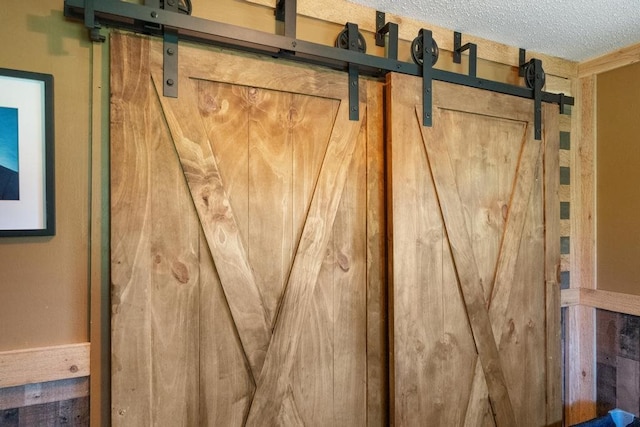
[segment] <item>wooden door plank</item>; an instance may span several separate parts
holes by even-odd
[[[201,230],[200,249],[200,317],[201,321],[200,350],[200,388],[199,392],[200,404],[200,418],[199,425],[212,427],[221,426],[238,427],[243,426],[255,389],[250,366],[245,358],[241,342],[237,334],[232,315],[214,265],[204,233]]]
[[[366,321],[366,246],[367,242],[366,213],[366,175],[367,123],[370,117],[364,116],[357,143],[350,166],[334,223],[332,240],[334,247],[335,266],[334,271],[334,312],[333,335],[334,351],[332,359],[333,373],[333,393],[334,425],[362,426],[366,424],[367,410],[366,388],[367,380],[367,362]]]
[[[198,103],[198,108],[206,134],[210,142],[215,144],[211,146],[220,174],[220,178],[224,185],[243,242],[248,242],[249,220],[249,152],[248,136],[249,132],[249,107],[246,102],[248,88],[235,86],[218,81],[192,80],[197,83]],[[185,49],[180,49],[181,54]]]
[[[177,98],[160,97],[160,101],[176,147],[184,173],[224,290],[247,358],[255,380],[259,377],[271,335],[269,324],[260,292],[256,284],[253,272],[248,262],[246,250],[213,153],[197,109],[195,89],[195,82],[191,81],[186,75],[182,75],[179,81],[181,96]],[[160,70],[154,67],[152,74],[156,88],[161,94],[163,82]]]
[[[513,278],[516,270],[522,234],[531,197],[532,188],[540,163],[542,148],[541,143],[533,140],[532,130],[524,125],[521,140],[521,150],[515,178],[513,182],[513,188],[507,213],[507,217],[498,258],[496,263],[494,280],[489,285],[489,290],[492,297],[488,302],[494,338],[500,349],[503,337],[503,333],[509,320],[507,309],[511,299],[511,291],[515,288]],[[486,402],[487,385],[481,386],[482,371],[476,367],[473,386],[469,406],[466,425],[478,425],[478,417],[482,417],[482,409],[472,407],[472,402]]]
[[[502,368],[498,348],[494,339],[490,320],[472,246],[463,214],[463,210],[447,148],[443,143],[444,139],[441,134],[443,126],[435,127],[431,130],[420,126],[425,147],[450,247],[454,260],[461,290],[481,363],[484,371],[490,398],[498,426],[517,426]],[[416,111],[416,118],[419,124],[422,118],[421,111]],[[444,120],[436,109],[434,120]]]
[[[272,327],[293,256],[295,241],[292,231],[294,226],[292,222],[293,200],[292,188],[293,184],[293,129],[297,126],[299,119],[296,104],[304,100],[294,99],[304,97],[283,93],[276,93],[255,87],[241,89],[246,93],[248,140],[249,157],[248,162],[248,192],[249,196],[248,211],[249,216],[247,245],[249,262],[254,272],[257,284],[261,291],[270,327]]]
[[[110,78],[111,100],[110,130],[111,134],[111,230],[112,340],[112,425],[152,425],[151,370],[151,308],[147,296],[150,291],[152,270],[150,232],[151,228],[149,192],[150,172],[150,141],[137,135],[148,133],[146,106],[150,103],[151,86],[149,80],[149,44],[146,38],[126,36],[120,33],[111,33],[111,74]]]
[[[151,305],[152,339],[151,343],[152,389],[152,410],[154,422],[160,422],[178,426],[198,425],[199,415],[199,324],[199,237],[200,227],[171,138],[157,96],[152,96],[146,108],[148,112],[148,132],[145,136],[150,143],[150,187],[151,251],[149,255],[153,261],[151,269],[151,288],[148,297]]]
[[[316,283],[325,250],[331,235],[331,231],[341,196],[348,169],[355,147],[361,123],[348,120],[348,103],[343,99],[338,110],[332,136],[322,166],[307,218],[296,254],[273,336],[249,414],[248,425],[267,425],[275,422],[288,388],[295,354],[299,342],[303,324]],[[361,114],[366,113],[366,105],[361,103],[360,110]]]
[[[337,101],[306,95],[272,91],[259,88],[245,88],[247,101],[249,153],[249,208],[248,243],[249,261],[254,271],[257,283],[261,290],[271,328],[276,315],[290,271],[295,249],[301,234],[305,216],[326,148],[337,107]]]
[[[334,424],[334,403],[333,399],[334,383],[333,375],[335,346],[334,339],[334,324],[336,319],[335,300],[336,287],[334,277],[334,272],[338,267],[335,254],[336,250],[333,240],[333,233],[323,256],[322,263],[316,282],[316,286],[309,304],[308,311],[302,328],[303,332],[297,349],[291,375],[291,392],[286,396],[289,401],[285,403],[280,411],[281,416],[289,417],[288,412],[293,411],[309,425],[329,425]]]
[[[507,320],[506,313],[510,298],[510,293],[513,288],[512,281],[517,265],[518,255],[528,208],[530,204],[533,185],[540,166],[540,161],[542,153],[542,143],[533,139],[533,133],[530,126],[523,131],[521,145],[522,149],[507,215],[507,221],[504,231],[498,260],[496,266],[496,275],[491,287],[490,312],[494,327],[494,336],[498,343]]]
[[[420,92],[406,76],[390,75],[387,99],[395,100],[387,111],[391,140],[387,147],[389,160],[387,176],[391,177],[388,183],[391,200],[388,216],[389,230],[389,273],[392,280],[390,287],[390,321],[393,333],[390,352],[392,398],[391,402],[392,424],[402,426],[420,426],[427,420],[435,425],[443,425],[449,406],[443,397],[445,380],[452,371],[445,366],[446,353],[444,320],[445,316],[444,296],[449,284],[457,287],[456,282],[446,282],[452,277],[443,243],[444,231],[433,186],[429,179],[430,175],[419,127],[415,126],[414,105],[420,102]],[[468,323],[464,318],[462,325]]]
[[[334,378],[334,357],[335,347],[333,330],[336,318],[334,273],[337,267],[333,240],[331,240],[324,253],[320,254],[322,263],[315,288],[303,326],[304,331],[299,342],[291,376],[291,389],[280,412],[280,416],[291,417],[291,413],[296,413],[294,419],[303,419],[309,425],[328,425],[334,422],[333,386]],[[295,115],[302,121],[292,129],[295,133],[293,147],[293,174],[294,178],[292,191],[293,209],[293,224],[292,237],[297,245],[301,237],[306,217],[331,134],[340,102],[339,100],[299,96]],[[286,268],[287,278],[291,270],[291,264]]]
[[[384,146],[383,85],[377,82],[367,81],[367,151],[366,155],[367,161],[366,181],[367,191],[366,211],[367,243],[367,314],[366,318],[367,326],[367,381],[367,425],[371,427],[388,425],[388,341],[387,321],[389,317],[387,299],[386,250],[385,186],[384,165],[385,161]]]
[[[475,367],[473,381],[471,387],[471,392],[465,412],[464,426],[484,426],[483,421],[487,412],[491,410],[491,404],[489,400],[489,394],[486,381],[483,372],[481,362],[480,364],[478,359],[474,364]],[[490,417],[493,421],[493,416]]]

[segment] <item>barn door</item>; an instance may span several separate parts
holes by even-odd
[[[114,426],[369,425],[385,424],[385,322],[383,193],[381,84],[360,81],[360,121],[349,121],[347,75],[182,44],[179,48],[178,98],[163,98],[162,43],[138,36],[114,34],[111,41],[112,354],[112,417]]]
[[[533,101],[435,81],[433,92],[433,127],[422,127],[421,79],[391,74],[388,80],[390,107],[389,115],[390,215],[392,237],[393,349],[393,420],[398,426],[548,426],[560,421],[559,299],[556,278],[559,255],[557,183],[558,106],[543,105],[543,141],[533,140]]]

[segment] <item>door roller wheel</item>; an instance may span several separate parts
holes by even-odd
[[[420,35],[414,39],[411,44],[411,55],[414,62],[419,65],[422,65],[424,61],[423,41]],[[439,56],[439,48],[435,39],[432,38],[431,55],[432,53],[432,66],[436,64]]]
[[[347,29],[343,29],[339,34],[335,42],[335,47],[343,49],[349,49],[349,45],[348,34]],[[362,34],[363,33],[358,32],[358,43],[357,50],[362,53],[366,53],[366,42]]]
[[[535,68],[533,64],[533,60],[532,60],[524,66],[524,78],[526,86],[531,89],[535,86]],[[540,69],[541,77],[540,75],[541,83],[542,88],[545,84],[546,76],[544,70]]]

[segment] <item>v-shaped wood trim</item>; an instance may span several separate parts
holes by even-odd
[[[512,278],[514,277],[520,245],[528,208],[535,178],[541,163],[542,144],[533,139],[531,126],[526,126],[521,143],[521,151],[509,204],[508,213],[504,229],[498,258],[496,262],[495,276],[492,285],[491,300],[486,302],[489,306],[489,315],[492,322],[494,338],[499,348],[502,342],[502,334],[507,322],[506,312],[513,286]],[[481,366],[476,363],[473,384],[464,425],[480,425],[483,414],[480,412],[484,405],[478,405],[473,403],[487,398],[488,391],[484,382]]]
[[[275,425],[287,394],[295,355],[300,339],[303,325],[314,292],[326,249],[331,236],[333,225],[341,198],[360,130],[364,121],[357,122],[348,120],[348,102],[343,99],[337,112],[335,122],[310,205],[287,285],[262,373],[259,379],[247,422],[247,426]],[[360,108],[361,114],[365,116],[366,104],[361,103]],[[288,407],[294,406],[291,398]],[[292,413],[288,416],[295,418]]]
[[[497,345],[494,339],[488,310],[485,301],[481,280],[467,227],[451,161],[442,133],[442,127],[435,127],[428,130],[423,126],[419,125],[439,205],[463,299],[480,361],[484,372],[490,400],[498,427],[512,427],[517,425],[505,380]],[[420,124],[421,120],[420,111],[416,107],[416,118]],[[440,110],[435,110],[434,114],[438,115]],[[434,118],[438,123],[443,119]]]
[[[271,332],[265,308],[252,270],[249,263],[241,234],[222,180],[210,142],[201,120],[194,120],[200,114],[193,99],[197,99],[194,86],[185,73],[181,73],[180,84],[181,95],[177,98],[170,98],[158,95],[199,217],[210,250],[246,356],[255,381],[259,378],[271,337]],[[163,80],[158,70],[153,69],[152,74],[157,94],[162,93]],[[189,126],[181,125],[189,122]]]
[[[275,425],[277,419],[283,417],[290,420],[300,419],[290,394],[290,376],[302,329],[328,244],[351,161],[363,122],[348,121],[348,102],[342,100],[338,111],[299,243],[272,336],[264,308],[228,197],[225,191],[211,146],[203,126],[194,126],[194,118],[199,114],[193,100],[195,96],[192,83],[186,77],[180,81],[181,94],[180,98],[160,98],[193,199],[246,355],[252,370],[257,387],[246,425]],[[153,78],[158,94],[162,87],[162,79],[154,71]],[[361,112],[366,111],[366,104],[360,104]],[[180,125],[189,122],[189,128]]]

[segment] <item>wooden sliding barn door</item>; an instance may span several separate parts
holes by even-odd
[[[391,74],[388,79],[390,214],[392,236],[392,320],[393,324],[392,415],[395,426],[545,426],[560,423],[559,295],[556,273],[559,264],[558,201],[558,106],[543,105],[543,141],[533,139],[533,101],[434,81],[433,94],[433,127],[422,127],[422,81],[418,78]]]
[[[385,424],[386,381],[383,174],[382,84],[360,80],[360,121],[349,121],[347,74],[180,43],[179,52],[178,98],[163,97],[162,41],[116,33],[111,38],[112,380],[112,418],[114,426],[295,426],[356,426]]]

